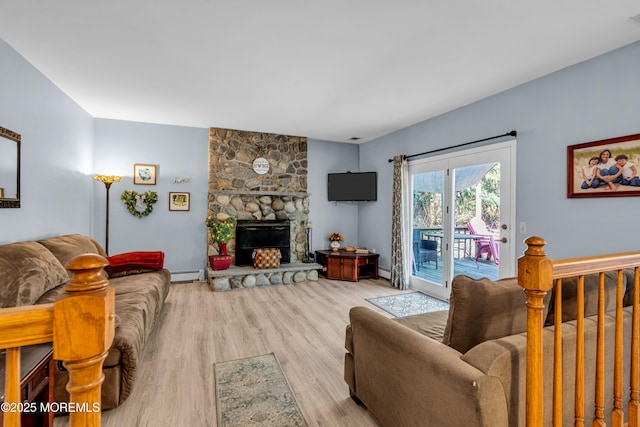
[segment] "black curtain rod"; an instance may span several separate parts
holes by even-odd
[[[499,135],[477,140],[456,145],[448,147],[433,150],[411,155],[403,157],[406,159],[409,159],[415,157],[421,156],[434,153],[464,146],[477,143],[508,136],[517,137],[517,131],[513,130],[509,132],[502,135]],[[393,159],[388,159],[388,162],[393,162]]]

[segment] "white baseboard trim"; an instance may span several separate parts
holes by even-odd
[[[204,269],[198,269],[200,270],[180,271],[171,272],[171,282],[183,282],[200,281],[204,281]]]

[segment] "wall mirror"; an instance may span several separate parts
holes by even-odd
[[[0,208],[20,208],[20,153],[21,135],[6,128],[0,126]]]

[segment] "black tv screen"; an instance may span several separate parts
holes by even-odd
[[[377,172],[359,172],[355,173],[347,172],[345,173],[332,173],[328,174],[328,201],[377,201]]]

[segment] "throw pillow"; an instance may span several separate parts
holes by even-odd
[[[526,296],[522,287],[518,285],[517,278],[511,278],[494,281],[486,278],[476,279],[463,275],[458,275],[453,279],[450,300],[450,310],[444,334],[443,343],[462,353],[485,341],[525,332],[527,327],[527,317]],[[544,320],[548,307],[548,301],[551,296],[548,292],[545,302]]]
[[[119,254],[107,257],[109,264],[105,270],[110,277],[118,277],[126,275],[137,274],[145,272],[159,270],[164,267],[164,252],[158,251],[137,251]]]

